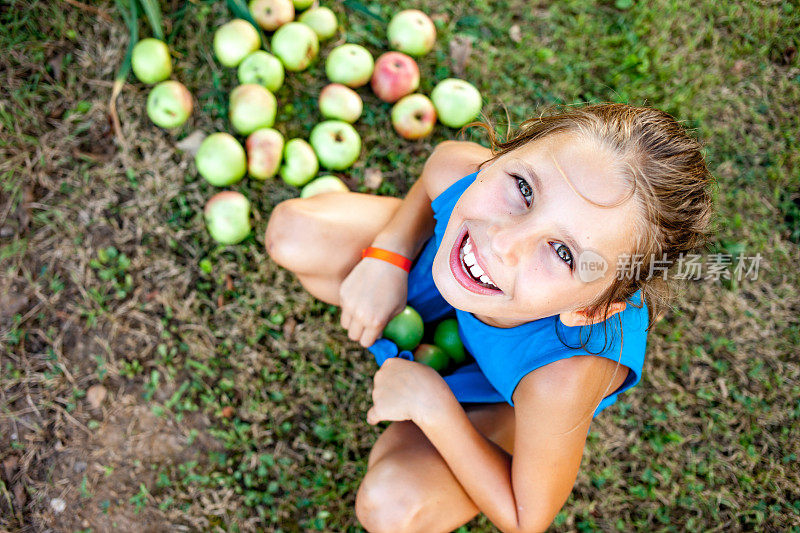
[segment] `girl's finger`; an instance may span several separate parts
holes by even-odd
[[[340,320],[340,323],[343,329],[348,330],[348,327],[350,323],[351,317],[350,313],[343,308],[342,308]]]
[[[374,328],[366,328],[362,334],[360,339],[360,343],[363,347],[368,348],[376,341],[379,336],[379,331]]]
[[[354,341],[358,341],[362,334],[363,330],[363,326],[359,321],[353,320],[350,325],[348,332],[348,338]]]

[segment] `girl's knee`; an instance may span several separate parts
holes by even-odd
[[[265,234],[265,245],[268,254],[275,262],[285,268],[292,270],[294,265],[298,264],[299,256],[302,252],[302,244],[298,242],[298,228],[302,225],[303,213],[296,207],[297,199],[290,199],[279,203],[273,209],[268,222]]]
[[[355,509],[356,517],[364,528],[371,533],[384,532],[396,533],[414,531],[415,517],[419,515],[424,506],[424,490],[408,477],[408,469],[389,458],[381,461],[368,471],[359,488],[356,497]]]

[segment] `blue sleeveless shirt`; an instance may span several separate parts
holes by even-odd
[[[432,280],[432,266],[434,257],[440,245],[453,209],[461,195],[476,180],[477,172],[459,180],[433,200],[431,204],[436,222],[434,234],[427,242],[413,264],[408,280],[408,304],[419,312],[426,323],[453,316],[457,319],[462,342],[475,361],[443,377],[460,403],[487,403],[506,402],[513,406],[512,396],[520,380],[528,373],[549,363],[577,355],[596,355],[620,362],[619,372],[629,368],[628,376],[620,387],[604,398],[594,412],[595,417],[604,409],[615,402],[619,394],[631,388],[640,381],[644,360],[648,320],[647,307],[641,301],[641,293],[637,292],[623,311],[608,319],[604,333],[603,323],[590,327],[567,327],[555,316],[539,319],[511,328],[499,328],[485,324],[468,312],[453,308],[440,294]],[[387,339],[380,339],[369,348],[379,365],[389,357],[413,358],[409,352],[399,352],[395,344]],[[585,348],[577,349],[585,341]]]

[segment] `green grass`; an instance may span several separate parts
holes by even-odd
[[[215,190],[197,175],[190,156],[175,151],[174,144],[195,129],[227,132],[227,94],[236,84],[235,71],[216,64],[211,47],[213,29],[231,17],[224,1],[161,2],[165,34],[174,54],[174,77],[185,83],[195,97],[195,114],[182,130],[170,134],[151,125],[143,110],[148,88],[129,79],[117,105],[130,150],[127,159],[116,152],[105,110],[114,74],[123,56],[127,31],[112,2],[97,4],[115,17],[112,25],[67,4],[15,1],[1,13],[0,70],[14,74],[0,88],[0,229],[0,290],[28,298],[28,303],[0,313],[0,460],[28,457],[11,480],[0,471],[0,528],[87,528],[181,525],[202,530],[359,531],[352,504],[372,445],[380,430],[364,423],[374,362],[338,325],[338,310],[307,295],[292,276],[267,259],[262,238],[272,207],[299,192],[277,181],[245,181],[233,186],[253,201],[255,231],[241,246],[218,247],[205,232],[200,209]],[[798,61],[800,10],[793,2],[569,1],[534,4],[516,1],[437,3],[323,2],[335,9],[347,41],[363,44],[376,55],[385,49],[385,23],[398,8],[418,7],[436,16],[437,48],[421,60],[422,92],[429,93],[438,80],[458,74],[447,44],[456,37],[472,42],[472,53],[463,73],[486,96],[485,112],[505,131],[506,111],[513,126],[548,105],[606,101],[651,105],[675,115],[704,142],[709,167],[717,179],[714,251],[760,253],[766,258],[758,281],[686,284],[673,310],[650,334],[643,381],[594,422],[575,489],[551,528],[555,531],[613,531],[800,530],[800,480],[796,444],[800,438],[798,243],[800,231],[800,65]],[[366,169],[380,169],[385,179],[377,193],[402,196],[415,179],[435,144],[457,133],[439,125],[430,139],[408,143],[390,132],[389,106],[362,89],[366,110],[356,126],[365,146],[358,163],[343,178],[363,192]],[[133,420],[147,420],[181,445],[167,455],[122,455],[100,459],[84,473],[71,471],[71,454],[104,451],[102,443],[84,440],[85,430],[104,436],[117,406]],[[325,81],[322,60],[303,73],[291,73],[278,93],[277,128],[288,137],[305,137],[320,119],[315,100]],[[112,399],[100,413],[87,408],[84,391],[95,382],[106,386]],[[70,511],[55,518],[46,510],[51,497],[66,497]],[[494,531],[481,515],[460,531]],[[20,483],[28,496],[22,506],[13,498]],[[522,43],[511,39],[511,26],[521,27]],[[52,456],[55,439],[67,450]],[[151,35],[143,16],[140,36]],[[477,130],[466,137],[486,143]]]

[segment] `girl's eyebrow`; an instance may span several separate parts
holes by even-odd
[[[542,184],[542,180],[536,172],[532,165],[521,159],[517,158],[515,160],[523,170],[525,175],[532,183],[536,193],[539,197],[544,197]],[[577,240],[567,228],[559,224],[557,229],[562,235],[564,240],[574,252],[575,259],[583,253],[584,249],[579,245]],[[554,159],[558,170],[563,176],[563,172]],[[565,179],[572,189],[571,181],[565,177]]]

